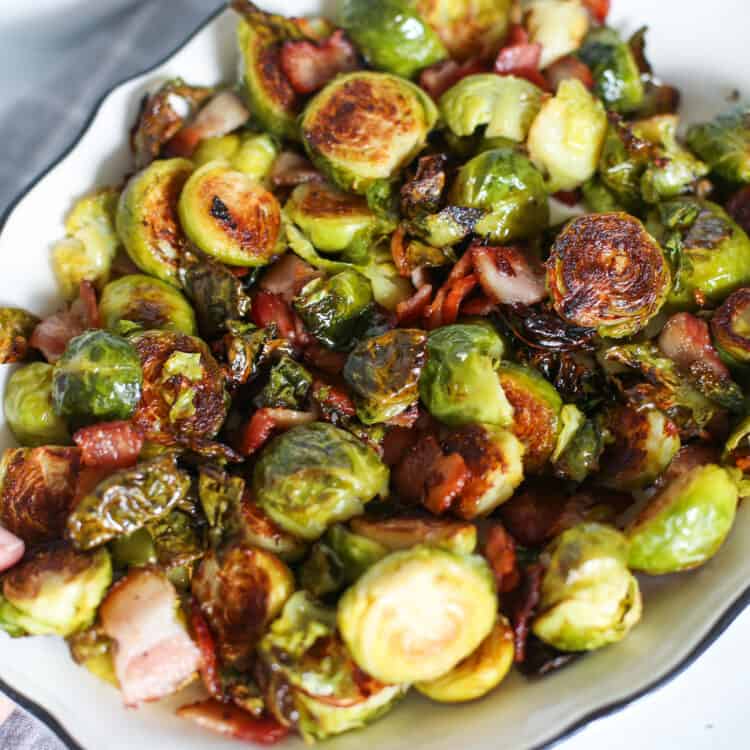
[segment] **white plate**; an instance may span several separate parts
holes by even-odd
[[[712,562],[696,572],[644,582],[645,612],[643,621],[623,643],[594,654],[540,681],[527,681],[515,674],[487,699],[461,707],[439,707],[413,695],[381,722],[328,743],[332,750],[355,750],[363,742],[380,750],[455,750],[457,745],[478,750],[539,748],[564,736],[588,722],[622,706],[675,675],[707,647],[750,601],[750,506],[742,506],[730,539]],[[56,308],[57,296],[48,260],[49,245],[63,233],[63,218],[74,197],[96,186],[119,181],[128,167],[127,133],[143,92],[161,78],[179,75],[194,83],[209,84],[232,79],[236,64],[233,35],[235,18],[227,11],[208,23],[183,47],[155,69],[114,89],[104,100],[79,142],[16,203],[0,233],[0,304],[17,304],[43,314]],[[133,747],[166,750],[206,750],[237,745],[174,718],[173,707],[188,700],[186,695],[132,712],[124,710],[118,693],[73,664],[62,641],[54,638],[13,640],[0,635],[0,687],[67,735],[70,746],[96,750],[129,750]],[[651,0],[615,0],[614,24],[630,31],[645,23],[651,27],[649,55],[661,77],[682,87],[687,119],[706,117],[726,106],[729,94],[750,84],[750,71],[740,65],[747,55],[746,22],[750,14],[744,0],[687,0],[655,3]],[[265,5],[291,14],[317,11],[319,3],[291,1]],[[11,444],[6,427],[0,427],[0,449]],[[293,750],[302,744],[291,739],[284,747]],[[8,371],[0,367],[0,391]]]

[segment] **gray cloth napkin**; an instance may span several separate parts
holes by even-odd
[[[2,14],[0,14],[0,47],[5,62],[15,66],[20,76],[26,74],[28,78],[19,96],[0,89],[0,143],[3,149],[0,164],[0,217],[17,196],[43,170],[57,159],[73,142],[102,96],[117,83],[152,66],[173,50],[208,16],[225,3],[219,0],[133,0],[131,7],[102,21],[94,28],[84,28],[86,0],[82,0],[81,17],[83,31],[66,39],[54,38],[54,29],[42,39],[28,40],[20,39],[23,30],[13,29],[12,39],[3,39]],[[0,750],[62,750],[64,746],[46,728],[18,709],[0,728]],[[33,65],[26,65],[24,58],[34,54]],[[185,70],[184,78],[190,81],[190,70]]]

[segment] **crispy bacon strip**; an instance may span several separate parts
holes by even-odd
[[[88,328],[101,328],[101,322],[95,286],[90,280],[81,280],[79,290],[79,300],[82,305],[84,320]]]
[[[728,212],[746,232],[750,232],[750,185],[742,188],[731,197],[727,203],[726,208]]]
[[[450,325],[456,322],[459,314],[459,309],[464,300],[474,289],[478,283],[477,275],[469,274],[453,283],[446,295],[442,308],[442,325]]]
[[[193,600],[190,610],[190,621],[191,631],[195,642],[201,654],[201,664],[199,672],[204,685],[212,697],[218,698],[222,696],[222,691],[216,647],[214,638],[197,602]]]
[[[239,442],[238,451],[243,455],[248,456],[255,452],[267,442],[275,431],[279,429],[289,429],[294,426],[315,421],[316,415],[312,413],[280,408],[261,408],[255,412],[243,430]]]
[[[520,248],[514,247],[486,246],[475,242],[470,249],[479,282],[485,294],[496,303],[512,305],[516,304],[529,305],[539,302],[546,297],[547,292],[541,268],[535,268]]]
[[[494,523],[489,527],[483,549],[483,553],[488,561],[496,579],[499,593],[507,593],[517,588],[522,578],[517,563],[515,542],[511,536],[500,523]]]
[[[324,347],[315,341],[312,341],[306,344],[302,355],[305,362],[311,366],[327,374],[335,375],[342,373],[347,358],[345,354],[340,352],[335,352]]]
[[[356,408],[350,396],[343,389],[332,386],[320,380],[314,380],[311,389],[312,398],[321,412],[321,416],[329,421],[334,421],[341,418],[353,418],[356,414]]]
[[[433,287],[427,284],[420,287],[415,294],[403,301],[397,304],[396,311],[397,319],[400,326],[408,323],[412,323],[420,319],[425,313],[429,305],[432,297]]]
[[[342,30],[337,30],[327,39],[317,43],[306,40],[291,40],[284,42],[281,52],[281,69],[297,93],[302,94],[310,94],[318,90],[338,74],[355,70],[359,66],[355,49]]]
[[[507,613],[513,627],[515,652],[514,661],[521,664],[526,658],[526,645],[530,632],[530,624],[535,614],[540,598],[541,584],[545,570],[543,564],[533,564],[523,569],[521,585],[510,594],[507,600]]]
[[[500,50],[494,64],[494,72],[499,75],[504,76],[510,75],[526,79],[540,88],[544,91],[550,91],[550,85],[539,69],[542,51],[542,44],[526,42],[510,44]]]
[[[277,187],[291,187],[311,181],[323,181],[323,177],[306,158],[292,151],[283,151],[275,160],[270,173],[270,181]]]
[[[193,722],[204,728],[222,735],[249,743],[255,743],[265,745],[272,745],[285,738],[289,733],[289,729],[271,718],[267,717],[257,718],[234,705],[222,703],[214,698],[181,707],[177,711],[177,715]]]
[[[465,77],[480,73],[489,72],[487,63],[478,58],[471,58],[460,64],[454,60],[450,59],[437,63],[425,69],[420,73],[419,84],[436,102],[442,94]]]
[[[729,380],[731,376],[728,369],[721,360],[712,342],[708,324],[703,320],[689,313],[676,313],[668,320],[661,333],[658,340],[659,347],[664,354],[671,359],[682,369],[689,372],[710,370],[716,377],[722,380]]]
[[[260,289],[281,298],[285,303],[290,304],[308,282],[322,275],[322,274],[291,251],[282,256],[265,271],[259,283]]]
[[[456,452],[449,455],[441,455],[431,465],[425,479],[425,494],[422,501],[424,506],[434,514],[439,515],[449,510],[453,502],[459,497],[471,475],[470,471],[461,455]]]
[[[12,567],[23,558],[25,547],[24,541],[2,527],[0,527],[0,574]]]
[[[569,55],[559,59],[546,68],[544,75],[552,90],[556,91],[562,81],[569,79],[576,79],[582,82],[587,88],[592,89],[594,86],[594,80],[593,75],[589,67],[578,58]]]
[[[611,0],[583,0],[584,5],[592,16],[600,25],[605,23],[611,7]]]
[[[136,463],[144,442],[143,432],[137,426],[128,421],[114,421],[105,423],[100,423],[79,429],[73,436],[73,440],[81,450],[81,455],[84,466],[112,470],[131,466]]]
[[[261,290],[254,297],[252,302],[251,319],[258,327],[265,327],[271,324],[275,324],[281,337],[294,340],[296,333],[296,329],[293,311],[280,295]]]

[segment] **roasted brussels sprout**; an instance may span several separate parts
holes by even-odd
[[[147,440],[167,445],[213,438],[221,427],[227,415],[229,400],[222,371],[207,346],[201,339],[170,331],[147,331],[135,337],[133,342],[143,368],[143,391],[141,400],[133,416],[133,422],[142,429]]]
[[[306,284],[294,301],[294,307],[304,322],[308,331],[319,341],[327,347],[337,350],[346,350],[351,347],[354,340],[359,339],[366,329],[372,313],[372,286],[367,278],[354,269],[347,269],[328,278],[316,278]]]
[[[233,169],[222,162],[211,162],[196,170],[189,178],[180,195],[178,209],[181,223],[187,237],[207,255],[231,266],[261,266],[267,264],[284,249],[280,246],[281,223],[281,209],[275,196],[250,177]]]
[[[576,189],[594,175],[607,131],[607,117],[603,106],[599,100],[593,97],[579,80],[569,79],[561,82],[555,97],[544,102],[530,129],[527,144],[531,160],[548,175],[548,188],[550,192]]]
[[[422,544],[443,547],[459,554],[468,555],[475,551],[477,544],[477,528],[471,523],[438,519],[429,516],[421,517],[400,517],[379,519],[361,516],[350,520],[350,527],[358,536],[365,537],[393,551],[411,548]]]
[[[483,558],[476,556],[462,556],[439,547],[419,546],[390,554],[372,567],[347,591],[339,602],[338,625],[343,639],[358,666],[377,679],[392,683],[407,683],[432,680],[444,675],[475,650],[491,631],[496,621],[498,603],[492,573]],[[426,619],[431,623],[429,629],[423,628]]]
[[[562,651],[589,651],[619,641],[635,626],[641,617],[642,603],[638,582],[628,569],[628,542],[625,536],[611,527],[596,523],[585,523],[569,529],[556,538],[549,547],[550,562],[542,580],[539,610],[532,624],[533,633],[544,642]]]
[[[97,609],[112,581],[112,568],[108,552],[102,549],[90,554],[77,552],[68,546],[58,546],[38,552],[8,572],[2,580],[2,595],[0,599],[0,627],[14,636],[55,634],[66,637],[93,624]]]
[[[319,605],[304,592],[297,592],[287,602],[280,618],[275,621],[258,647],[258,677],[268,709],[281,724],[295,727],[307,742],[319,740],[362,726],[384,715],[407,690],[407,685],[384,684],[363,673],[353,661],[337,633],[335,612]]]
[[[14,363],[22,361],[26,358],[29,347],[29,340],[39,320],[36,316],[20,308],[10,307],[0,307],[0,364]]]
[[[406,329],[394,329],[379,336],[362,340],[349,355],[343,374],[355,400],[358,418],[365,424],[374,424],[387,421],[400,414],[418,401],[418,382],[426,357],[425,344],[427,337],[423,331]]]
[[[483,135],[487,138],[507,138],[520,143],[524,142],[533,121],[541,107],[543,96],[541,89],[524,79],[511,76],[500,76],[493,74],[476,74],[464,78],[443,94],[439,102],[440,112],[444,121],[453,133],[460,137],[473,135],[480,126],[487,125]]]
[[[210,551],[198,567],[191,584],[192,591],[216,638],[219,656],[224,666],[244,669],[248,667],[254,649],[268,625],[280,612],[294,590],[294,578],[285,564],[270,552],[241,544],[235,544],[219,552]]]
[[[500,616],[493,629],[476,650],[444,675],[428,682],[418,682],[415,686],[418,691],[433,700],[442,703],[456,703],[474,700],[482,697],[498,686],[510,671],[514,660],[514,633],[506,617]]]
[[[224,338],[225,352],[229,379],[235,384],[243,384],[255,379],[269,359],[273,350],[272,342],[278,338],[278,330],[276,326],[272,325],[259,329],[252,324],[235,321],[229,321],[228,326],[229,330]]]
[[[55,364],[52,377],[52,402],[55,412],[75,424],[122,419],[128,419],[133,413],[140,399],[143,376],[137,354],[131,344],[124,339],[101,330],[91,330],[76,337],[69,342],[62,357]]]
[[[279,149],[273,137],[264,133],[241,136],[233,134],[214,138],[208,138],[201,141],[193,154],[192,159],[198,166],[202,166],[210,162],[220,160],[228,161],[233,168],[256,180],[261,180],[266,177],[279,153]]]
[[[388,74],[371,72],[357,72],[340,76],[326,86],[308,105],[301,119],[301,128],[305,146],[314,164],[342,189],[364,194],[376,182],[390,179],[421,150],[437,118],[437,109],[427,94],[406,80]]]
[[[124,276],[106,285],[102,293],[99,306],[103,327],[113,330],[121,320],[127,320],[137,324],[145,329],[170,330],[177,331],[193,336],[197,331],[194,311],[182,294],[169,284],[149,276],[137,274]]]
[[[697,465],[675,477],[650,500],[648,504],[626,531],[631,546],[627,562],[631,568],[649,574],[658,575],[677,572],[700,566],[716,554],[732,527],[738,501],[737,485],[727,470],[714,464]]]
[[[701,159],[707,163],[715,174],[731,182],[750,183],[750,108],[744,105],[720,115],[712,122],[694,125],[688,130],[687,139],[689,146]]]
[[[342,26],[372,67],[410,79],[421,70],[447,57],[447,52],[439,37],[414,8],[414,3],[407,0],[344,0],[340,13],[340,21]]]
[[[589,15],[580,0],[535,0],[525,4],[525,25],[528,30],[530,42],[542,45],[540,67],[545,68],[560,58],[578,50],[589,28]]]
[[[546,229],[549,219],[549,207],[543,178],[527,158],[511,148],[487,150],[466,163],[459,172],[450,192],[449,202],[462,207],[479,209],[485,212],[473,229],[477,234],[489,236],[493,240],[500,243],[531,237]]]
[[[609,109],[622,113],[630,113],[640,108],[644,98],[644,90],[641,74],[630,46],[622,40],[615,30],[605,27],[599,27],[590,31],[578,53],[580,57],[590,68],[594,77],[596,93]]]
[[[422,371],[419,382],[420,397],[431,414],[446,424],[457,425],[478,422],[497,425],[507,425],[511,423],[513,414],[512,408],[503,391],[496,374],[504,349],[503,341],[491,327],[477,324],[458,324],[440,328],[430,334],[427,343],[428,360]]]
[[[303,539],[314,539],[322,535],[328,526],[337,521],[344,521],[362,512],[364,504],[378,495],[384,496],[387,492],[388,471],[371,448],[367,447],[349,433],[326,423],[314,423],[296,427],[274,439],[263,451],[254,469],[253,478],[254,494],[259,505],[281,528]]]
[[[305,368],[289,356],[283,355],[271,369],[267,383],[255,399],[255,405],[260,408],[266,407],[273,408],[301,409],[312,384],[312,376]]]
[[[562,318],[575,325],[595,328],[602,337],[620,338],[631,335],[643,329],[659,311],[670,292],[671,276],[669,266],[660,246],[637,219],[624,213],[607,213],[582,216],[570,222],[557,238],[547,264],[547,282],[555,309]]]
[[[17,441],[23,446],[38,446],[48,444],[66,444],[70,442],[70,437],[65,420],[54,412],[52,400],[52,386],[53,366],[43,362],[34,362],[26,365],[15,371],[7,381],[4,398],[4,411],[7,424]]]
[[[183,187],[193,170],[193,164],[184,158],[157,160],[131,178],[119,199],[116,221],[117,232],[131,260],[143,271],[175,286],[179,286],[177,273],[185,249],[186,241],[178,220],[178,200]]]
[[[131,468],[118,471],[102,481],[88,494],[79,501],[67,520],[67,535],[79,550],[89,550],[119,536],[129,534],[164,516],[185,499],[190,488],[190,476],[178,468],[174,454],[165,453],[154,458],[142,462]]]
[[[246,493],[237,509],[235,517],[228,525],[229,533],[236,533],[239,539],[248,545],[256,547],[273,553],[286,562],[291,563],[299,561],[305,554],[307,550],[306,543],[285,531],[270,519],[268,515]]]
[[[746,365],[750,360],[750,288],[742,288],[731,294],[716,312],[711,321],[711,329],[717,345],[722,355],[732,365]]]
[[[113,656],[113,643],[96,625],[85,630],[75,633],[67,639],[72,659],[79,665],[83,666],[100,679],[118,688],[117,678],[114,671]]]
[[[585,420],[559,455],[553,456],[554,472],[558,477],[580,483],[590,474],[598,469],[600,459],[605,447],[605,433],[599,419],[594,418]]]

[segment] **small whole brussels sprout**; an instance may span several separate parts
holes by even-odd
[[[419,400],[418,386],[419,378],[426,359],[425,345],[427,337],[423,331],[408,329],[394,329],[378,336],[362,340],[349,355],[343,372],[344,378],[354,398],[358,417],[364,424],[374,424],[387,421],[397,416]]]
[[[687,137],[688,145],[701,159],[707,163],[715,174],[731,182],[738,183],[750,183],[750,107],[742,105],[719,116],[712,122],[693,125],[688,131]]]
[[[590,20],[589,13],[580,0],[556,0],[552,2],[545,0],[533,0],[524,4],[525,17],[524,24],[528,30],[530,42],[542,45],[540,65],[542,70],[560,58],[578,50],[589,28]]]
[[[68,546],[58,546],[35,552],[29,559],[10,570],[3,578],[0,600],[0,628],[6,629],[11,635],[58,635],[66,637],[93,624],[97,609],[112,581],[112,568],[109,553],[104,548],[90,554],[77,552]]]
[[[504,350],[503,340],[488,326],[472,324],[458,324],[442,327],[430,333],[427,343],[428,360],[422,371],[419,382],[420,397],[431,414],[442,422],[452,425],[469,424],[477,422],[504,426],[511,423],[513,414],[512,408],[503,391],[496,374],[499,362]]]
[[[339,603],[337,620],[340,633],[358,666],[372,676],[387,683],[408,683],[433,680],[444,675],[475,650],[490,633],[496,621],[498,603],[493,576],[486,562],[479,556],[463,556],[438,547],[418,546],[410,549],[392,553],[374,565],[344,594]]]
[[[667,574],[698,567],[713,557],[725,540],[733,524],[738,500],[737,485],[727,470],[714,464],[698,465],[672,479],[649,503],[626,531],[630,544],[628,563],[631,568],[652,575]]]
[[[442,703],[458,703],[474,700],[482,697],[497,687],[508,674],[513,665],[515,651],[513,631],[506,617],[500,616],[493,629],[476,650],[447,673],[430,682],[418,682],[415,686],[418,691],[432,700]]]
[[[446,50],[435,31],[422,19],[409,0],[345,0],[342,4],[340,15],[341,25],[370,65],[374,68],[408,78],[415,76],[419,71],[448,57]]]
[[[389,472],[374,451],[349,433],[330,424],[318,422],[295,427],[276,438],[263,450],[253,472],[253,490],[258,505],[283,529],[303,539],[313,540],[321,536],[330,524],[348,519],[361,513],[364,505],[376,496],[387,494]]]
[[[131,260],[143,271],[175,286],[179,286],[178,269],[185,250],[186,240],[179,222],[177,209],[179,196],[193,169],[193,164],[187,159],[177,158],[166,160],[156,160],[129,180],[119,199],[116,220],[117,232]]]
[[[549,545],[550,562],[542,580],[539,610],[532,624],[532,632],[544,642],[561,651],[589,651],[622,640],[641,618],[642,602],[638,582],[628,569],[628,542],[624,535],[611,527],[596,523],[585,523],[566,530]]]
[[[744,287],[731,294],[718,309],[711,320],[711,329],[717,346],[722,356],[730,365],[741,366],[747,365],[750,361],[750,288]]]
[[[662,249],[637,218],[622,213],[605,213],[582,216],[572,220],[557,237],[547,264],[547,283],[554,308],[562,318],[573,325],[594,328],[603,337],[622,338],[642,330],[659,311],[670,293],[672,276]]]
[[[132,415],[140,400],[143,375],[138,357],[132,345],[126,340],[102,330],[91,330],[72,339],[68,344],[63,355],[55,364],[52,377],[52,401],[55,412],[75,424],[127,419]]]
[[[308,331],[325,346],[335,350],[347,350],[352,346],[352,342],[361,337],[368,325],[373,307],[373,298],[371,282],[355,269],[348,269],[327,278],[316,278],[306,284],[294,301],[294,308],[303,320]]]
[[[337,77],[312,99],[301,118],[301,128],[305,147],[313,163],[342,189],[363,194],[377,182],[390,179],[422,149],[437,118],[437,108],[426,93],[406,80],[390,74],[362,71]]]
[[[197,332],[195,313],[185,297],[171,285],[152,277],[138,274],[124,276],[106,285],[101,296],[99,307],[103,327],[113,330],[121,320],[127,320],[137,324],[145,329],[172,330],[192,335]]]
[[[36,316],[20,308],[10,307],[0,307],[0,364],[5,364],[19,362],[26,359],[29,347],[29,340],[39,320]]]
[[[422,517],[400,517],[379,519],[362,516],[352,519],[349,525],[358,536],[367,538],[392,551],[407,549],[422,544],[443,547],[459,554],[468,555],[475,551],[477,544],[477,533],[476,526],[466,522],[439,519],[429,516]]]
[[[46,363],[36,362],[25,365],[14,372],[7,381],[4,398],[4,411],[7,424],[17,441],[23,446],[39,446],[47,444],[66,444],[71,441],[66,421],[55,412],[52,401],[52,386],[53,366]]]
[[[511,148],[487,150],[467,162],[460,170],[450,192],[449,201],[457,206],[479,209],[486,213],[476,224],[474,230],[478,234],[488,236],[496,242],[504,243],[537,235],[547,227],[549,220],[549,207],[543,177],[526,157]]]
[[[194,163],[199,167],[213,161],[222,160],[228,161],[233,168],[256,180],[261,180],[266,177],[279,153],[277,143],[273,137],[264,133],[241,136],[235,134],[203,139],[198,145],[191,158]]]

